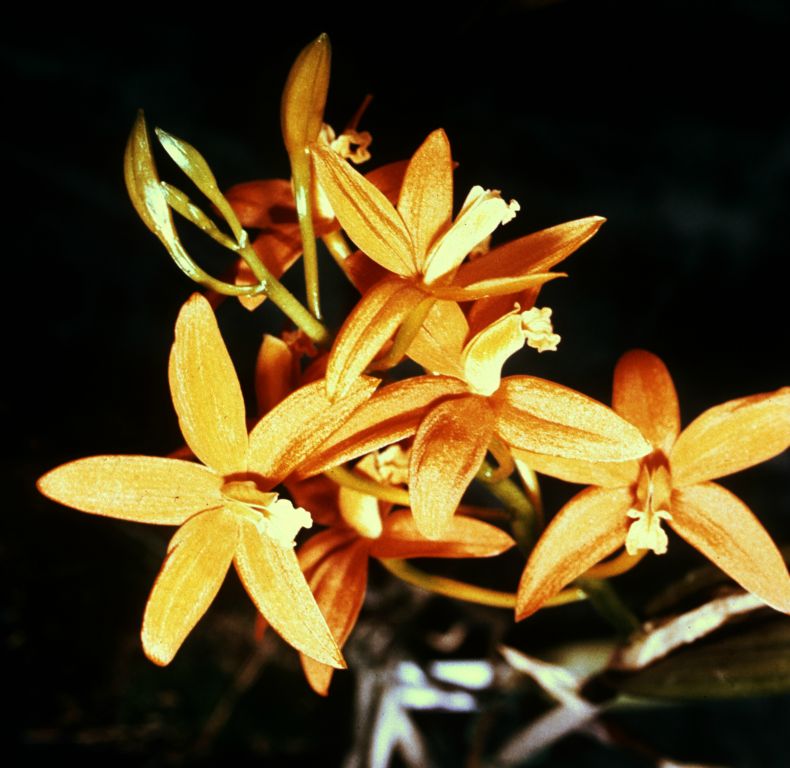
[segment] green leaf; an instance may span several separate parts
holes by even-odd
[[[725,699],[762,696],[790,692],[790,619],[782,617],[763,621],[749,621],[708,639],[678,651],[668,657],[634,673],[605,673],[602,678],[619,692],[635,696],[676,700]]]

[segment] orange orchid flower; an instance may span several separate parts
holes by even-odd
[[[367,366],[407,317],[421,306],[427,311],[436,300],[467,301],[483,297],[519,293],[562,275],[547,271],[593,236],[604,220],[598,216],[567,223],[511,242],[463,265],[468,254],[500,225],[514,218],[519,204],[505,202],[498,192],[473,187],[456,218],[452,220],[453,185],[450,146],[444,131],[437,130],[430,134],[413,156],[405,172],[396,208],[376,187],[325,147],[314,143],[312,150],[317,178],[343,228],[360,250],[389,273],[366,292],[339,332],[327,368],[327,389],[330,396],[342,393]]]
[[[208,300],[195,293],[184,305],[178,317],[168,372],[172,397],[186,444],[202,464],[170,458],[139,456],[98,456],[77,460],[52,470],[38,481],[38,489],[51,499],[85,512],[140,522],[179,526],[146,606],[142,630],[143,647],[148,657],[157,664],[167,665],[215,597],[232,562],[257,608],[282,637],[297,649],[327,664],[343,667],[343,659],[299,567],[292,543],[299,530],[312,524],[310,514],[271,490],[291,474],[375,389],[375,380],[361,380],[348,398],[329,403],[321,381],[300,388],[268,413],[248,434],[241,388]]]
[[[790,386],[774,392],[736,399],[707,410],[681,432],[679,406],[672,378],[662,361],[651,353],[637,349],[622,356],[615,370],[612,408],[639,428],[654,450],[639,461],[619,465],[595,464],[536,455],[522,456],[535,470],[573,482],[593,484],[573,498],[558,512],[534,549],[520,582],[516,612],[517,620],[526,617],[578,576],[622,545],[631,555],[650,550],[658,554],[665,553],[668,541],[662,520],[744,588],[777,610],[790,612],[790,579],[783,560],[771,538],[747,506],[732,493],[711,480],[745,469],[778,455],[790,445]]]
[[[412,378],[383,388],[378,394],[365,403],[313,458],[302,467],[303,474],[312,474],[416,433],[411,453],[409,472],[410,503],[419,532],[431,539],[439,539],[444,533],[463,495],[489,449],[500,446],[589,461],[620,462],[645,455],[651,448],[638,430],[607,407],[575,391],[549,381],[529,376],[501,377],[501,368],[508,357],[528,342],[537,347],[551,347],[560,339],[552,333],[545,310],[533,309],[523,313],[513,311],[473,337],[457,352],[438,339],[434,350],[425,350],[436,358],[443,354],[447,361],[441,367],[447,374]],[[447,315],[463,326],[463,314],[457,307],[455,315]],[[448,337],[459,338],[458,326],[448,329]]]
[[[507,550],[515,543],[505,532],[487,523],[465,516],[455,516],[440,540],[430,541],[421,536],[408,509],[391,511],[392,504],[381,502],[371,496],[346,488],[340,488],[324,476],[307,480],[289,487],[297,503],[323,511],[317,521],[330,527],[311,538],[299,548],[299,562],[338,645],[341,649],[353,630],[363,603],[367,584],[368,563],[370,558],[390,559],[492,557]],[[368,454],[357,466],[357,470],[375,479],[394,484],[405,481],[408,458],[399,446],[392,446],[379,454]],[[327,695],[334,668],[302,654],[302,665],[309,683],[318,694]]]

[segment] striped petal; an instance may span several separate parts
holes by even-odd
[[[247,228],[270,229],[290,224],[297,226],[298,222],[291,182],[284,179],[267,179],[246,182],[234,185],[225,192],[225,196],[243,226]]]
[[[259,413],[263,414],[268,412],[284,399],[293,390],[294,378],[294,360],[290,347],[282,340],[269,334],[265,334],[257,357],[255,375],[256,396],[258,405]]]
[[[327,396],[323,380],[306,385],[291,394],[257,423],[249,437],[249,450],[246,466],[248,470],[264,477],[269,484],[275,484],[289,475],[310,456],[342,425],[346,422],[351,414],[372,395],[380,380],[369,377],[361,377],[355,380],[345,396],[332,401]]]
[[[613,389],[613,408],[621,416],[640,429],[644,437],[667,456],[680,432],[680,413],[678,400],[672,379],[665,365],[655,354],[642,350],[631,350],[620,358],[615,369]]]
[[[436,540],[443,537],[467,487],[479,469],[494,432],[494,415],[485,398],[466,396],[449,400],[432,409],[419,425],[410,456],[410,499],[416,526],[425,537]]]
[[[670,456],[674,486],[684,486],[725,476],[765,461],[783,452],[790,444],[790,386],[776,391],[733,400],[705,411],[682,432],[675,445]]]
[[[177,319],[175,338],[170,357],[169,376],[172,398],[186,442],[198,458],[209,467],[224,475],[243,470],[247,444],[247,432],[243,397],[233,364],[220,334],[214,314],[207,300],[199,294],[193,294],[183,306]]]
[[[326,442],[324,446],[300,467],[300,474],[304,476],[315,474],[410,436],[415,433],[428,408],[438,404],[449,397],[467,393],[467,386],[457,379],[441,376],[423,376],[409,379],[384,387],[358,409],[336,433]]]
[[[143,618],[142,637],[143,647],[148,658],[160,665],[166,665],[171,661],[189,633],[205,612],[217,594],[230,566],[238,540],[238,521],[232,513],[224,509],[214,509],[202,513],[188,520],[177,532],[170,542],[167,556],[150,595]]]
[[[671,518],[668,522],[674,530],[744,588],[777,610],[790,614],[790,579],[783,559],[769,535],[748,507],[732,493],[715,483],[706,483],[674,490],[672,495]]]
[[[539,295],[541,286],[518,292],[519,293],[500,296],[494,296],[475,300],[468,312],[467,318],[472,336],[477,333],[514,309],[516,303],[522,312],[531,309],[535,304]]]
[[[339,668],[345,667],[341,654],[307,584],[301,570],[293,548],[283,546],[261,532],[251,523],[245,521],[241,523],[239,544],[234,562],[244,585],[257,608],[272,628],[296,649],[321,662]]]
[[[633,503],[633,497],[630,491],[624,488],[609,489],[589,488],[576,495],[560,510],[542,535],[531,555],[519,584],[516,609],[516,620],[520,620],[534,613],[548,600],[591,567],[624,544],[629,520],[626,513]]]
[[[324,616],[335,640],[341,649],[344,645],[355,625],[364,600],[367,583],[368,555],[367,541],[356,538],[332,549],[320,562],[305,572],[308,583]],[[334,669],[303,654],[300,658],[307,680],[316,693],[327,696]]]
[[[457,275],[451,284],[446,285],[442,284],[430,286],[431,293],[439,298],[455,301],[470,301],[488,297],[517,294],[529,289],[538,289],[546,283],[567,276],[563,273],[546,272],[526,275],[495,278],[486,278],[475,282],[463,283]]]
[[[594,235],[605,221],[602,217],[593,216],[561,224],[523,237],[498,247],[477,259],[461,266],[453,282],[462,285],[470,285],[487,280],[500,279],[546,272],[552,267],[566,258]]]
[[[449,225],[452,217],[453,191],[453,169],[449,142],[444,131],[440,129],[430,134],[410,160],[402,185],[397,209],[411,236],[415,251],[417,271],[422,271],[424,257],[435,240]]]
[[[592,485],[609,488],[629,486],[637,482],[641,462],[636,461],[622,462],[592,462],[519,450],[514,450],[514,456],[523,462],[534,471],[569,482],[587,485]]]
[[[167,525],[179,525],[197,513],[222,504],[221,487],[224,479],[212,471],[196,463],[166,458],[139,456],[98,456],[82,459],[60,466],[40,478],[37,484],[39,491],[50,499],[87,513],[134,521]]]
[[[425,299],[426,295],[412,284],[398,278],[390,277],[384,279],[366,293],[348,317],[339,332],[332,349],[327,367],[327,391],[331,397],[341,394],[365,369],[381,350],[412,309]]]
[[[482,521],[456,514],[448,524],[440,540],[430,540],[421,535],[409,510],[397,510],[385,518],[383,534],[370,544],[370,556],[386,559],[401,559],[422,557],[445,558],[488,557],[497,555],[511,548],[514,544],[512,538],[502,530]]]
[[[637,429],[602,404],[575,391],[546,380],[524,376],[512,376],[503,380],[500,389],[490,398],[497,414],[497,433],[514,448],[545,454],[589,461],[623,462],[649,453],[650,447]]]
[[[413,243],[401,218],[382,192],[327,147],[314,144],[312,151],[317,178],[343,228],[354,243],[372,259],[391,272],[403,276],[416,275]]]
[[[366,173],[365,178],[375,186],[390,202],[394,208],[397,204],[406,171],[409,164],[409,160],[403,160],[383,165]]]
[[[438,300],[434,303],[420,330],[408,350],[408,356],[429,372],[453,376],[463,378],[463,368],[461,364],[461,353],[469,331],[469,327],[463,312],[456,302]]]

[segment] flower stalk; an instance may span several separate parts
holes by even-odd
[[[450,578],[430,574],[402,560],[382,559],[378,560],[384,568],[401,580],[429,592],[473,603],[494,607],[511,609],[515,606],[516,594],[488,589]],[[554,596],[551,601],[546,603],[544,607],[555,607],[586,599],[588,595],[582,588],[571,587]]]
[[[527,557],[532,549],[539,533],[540,521],[536,508],[515,482],[508,477],[501,478],[498,468],[493,467],[490,462],[484,460],[481,465],[476,477],[498,501],[502,503],[510,516],[510,528],[520,550]]]

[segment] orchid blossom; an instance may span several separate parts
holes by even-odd
[[[88,513],[134,521],[179,526],[146,607],[142,631],[143,648],[151,661],[167,665],[215,597],[232,562],[258,610],[284,639],[302,652],[332,666],[344,666],[343,660],[299,567],[293,541],[300,529],[312,525],[311,515],[273,491],[374,391],[375,380],[359,379],[347,398],[329,403],[321,381],[297,390],[270,411],[248,434],[240,385],[210,306],[202,296],[194,294],[179,312],[168,372],[172,397],[186,443],[201,463],[146,456],[98,456],[74,461],[56,468],[38,480],[38,489],[51,499]]]
[[[485,522],[461,515],[455,517],[440,540],[430,541],[421,536],[408,509],[392,510],[393,505],[348,488],[339,487],[325,477],[321,476],[288,486],[298,504],[321,510],[315,521],[329,527],[301,545],[298,555],[300,564],[339,647],[343,646],[355,626],[366,591],[369,558],[387,559],[492,557],[505,551],[513,545],[513,540],[501,530]],[[398,485],[407,479],[408,458],[399,446],[391,446],[381,453],[369,454],[357,464],[356,470],[373,479]],[[311,688],[326,696],[333,674],[332,667],[301,653],[302,665]]]
[[[430,134],[408,163],[396,207],[376,187],[319,142],[312,149],[317,178],[344,230],[363,252],[386,271],[385,276],[366,292],[339,332],[327,368],[327,390],[330,397],[341,394],[370,363],[393,334],[409,317],[426,318],[437,300],[454,302],[519,293],[561,276],[547,271],[593,236],[604,220],[595,216],[568,223],[518,239],[464,265],[467,255],[501,224],[511,221],[519,207],[515,201],[505,202],[498,192],[473,186],[456,218],[452,220],[453,185],[450,146],[444,131],[437,130]]]
[[[575,391],[549,381],[529,376],[501,377],[501,368],[508,357],[528,342],[538,347],[554,346],[558,340],[547,321],[546,312],[534,309],[524,312],[513,311],[473,337],[462,349],[454,349],[439,338],[433,351],[426,350],[437,360],[444,355],[443,375],[416,377],[387,386],[360,408],[317,454],[301,468],[305,474],[312,474],[416,433],[409,468],[410,502],[418,530],[427,538],[438,539],[443,535],[469,483],[476,474],[489,447],[503,446],[505,450],[518,449],[594,462],[620,462],[642,456],[651,448],[637,429],[603,405]],[[457,307],[453,327],[447,326],[447,340],[462,338],[466,321]]]
[[[662,527],[663,521],[748,591],[776,609],[790,614],[790,580],[784,561],[767,532],[748,507],[731,492],[711,481],[755,465],[782,453],[790,443],[790,388],[733,400],[707,410],[681,432],[678,400],[671,376],[662,361],[650,352],[635,350],[623,355],[614,372],[613,409],[640,429],[653,446],[652,452],[638,461],[621,464],[592,463],[540,455],[521,455],[533,469],[568,481],[593,484],[570,500],[556,515],[533,551],[520,582],[516,612],[518,620],[532,614],[549,598],[602,559],[624,545],[629,555],[651,550],[659,555],[667,551],[668,538]]]

